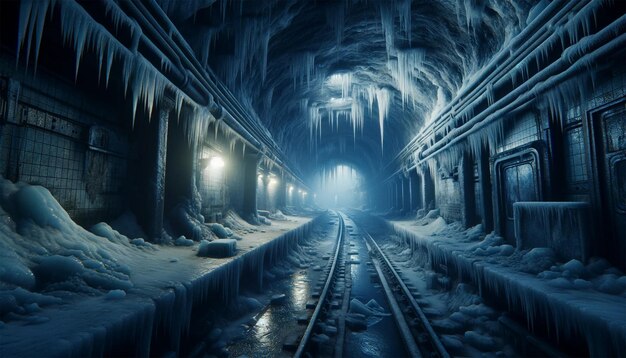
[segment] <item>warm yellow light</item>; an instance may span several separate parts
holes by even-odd
[[[263,177],[263,174],[259,174],[258,177],[258,179],[263,179],[264,175]]]
[[[278,180],[275,178],[270,178],[269,184],[274,185],[278,183]]]

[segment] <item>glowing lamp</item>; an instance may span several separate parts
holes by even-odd
[[[224,160],[220,157],[212,157],[210,161],[210,166],[214,168],[222,168],[226,165],[225,164]]]
[[[222,168],[225,166],[225,162],[222,158],[218,156],[215,156],[208,159],[203,159],[201,162],[202,166],[206,169],[207,168],[217,169]]]

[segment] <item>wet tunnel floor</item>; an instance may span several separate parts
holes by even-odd
[[[315,290],[315,284],[321,277],[333,248],[338,225],[336,220],[329,220],[313,230],[312,237],[304,239],[298,248],[276,265],[264,271],[264,287],[261,291],[243,288],[240,296],[256,304],[251,310],[235,307],[236,314],[230,315],[225,312],[217,312],[211,317],[220,333],[220,337],[204,337],[209,342],[201,352],[196,351],[196,356],[226,356],[237,357],[241,356],[258,357],[291,357],[293,353],[283,350],[283,344],[303,332],[305,326],[298,323],[298,318],[307,315],[306,306]],[[277,304],[271,304],[272,296],[285,295]],[[229,306],[237,306],[237,303],[230,303]]]
[[[369,216],[350,213],[350,219],[346,219],[346,232],[344,248],[345,272],[350,304],[349,314],[359,313],[358,306],[365,307],[370,303],[384,313],[366,315],[367,329],[353,332],[348,325],[345,331],[342,357],[399,357],[407,355],[388,305],[384,291],[377,278],[361,228],[373,236],[392,261],[396,263],[403,280],[421,293],[416,297],[424,313],[451,354],[465,356],[519,356],[521,352],[512,346],[499,318],[507,313],[490,307],[478,294],[476,288],[431,270],[427,257],[402,242],[380,222],[372,221]],[[218,310],[208,317],[214,328],[208,331],[204,339],[206,343],[201,350],[196,349],[191,356],[270,357],[290,356],[294,353],[283,349],[284,342],[297,342],[306,327],[297,320],[307,316],[307,308],[314,300],[312,294],[319,291],[319,281],[326,276],[324,270],[333,251],[338,226],[337,219],[321,223],[311,238],[303,240],[298,248],[272,268],[265,270],[265,282],[262,292],[243,288],[237,302],[231,302],[223,312]],[[336,340],[331,336],[321,356],[330,355]],[[274,295],[286,295],[279,304],[270,304]]]
[[[390,312],[383,289],[375,278],[376,272],[373,268],[369,253],[364,240],[359,230],[355,228],[354,224],[350,225],[351,221],[346,221],[347,229],[346,233],[349,238],[349,259],[352,284],[350,300],[356,299],[365,304],[371,300],[375,300],[384,310],[388,314],[378,317],[369,317],[367,330],[360,332],[347,331],[345,346],[343,357],[402,357],[407,355],[397,330],[396,324],[389,312]]]
[[[210,318],[215,322],[214,327],[220,327],[217,334],[215,329],[209,331],[204,339],[206,343],[201,350],[197,350],[191,355],[200,356],[214,355],[236,357],[242,356],[257,357],[290,357],[293,353],[283,349],[283,343],[301,335],[306,325],[298,324],[298,318],[307,315],[306,305],[313,300],[311,295],[315,292],[315,283],[325,275],[323,271],[332,252],[337,230],[336,219],[320,238],[315,238],[302,244],[297,252],[273,268],[266,271],[266,284],[261,293],[242,292],[243,300],[262,303],[248,312],[234,316],[226,312],[237,311],[237,307],[227,309],[223,312],[214,312],[215,316]],[[377,357],[384,356],[393,357],[406,356],[393,319],[390,315],[383,289],[371,275],[375,275],[365,242],[358,231],[350,221],[346,221],[348,228],[346,232],[345,258],[347,263],[345,272],[350,275],[352,285],[349,300],[356,299],[364,304],[374,299],[383,309],[385,313],[367,318],[368,326],[365,331],[353,332],[346,327],[343,357]],[[284,294],[286,298],[279,304],[270,304],[272,296]],[[220,338],[210,337],[220,334]],[[238,306],[232,303],[228,306]]]

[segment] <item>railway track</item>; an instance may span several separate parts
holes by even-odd
[[[333,355],[340,358],[343,353],[346,330],[345,323],[345,317],[350,299],[350,278],[346,276],[346,251],[348,247],[346,239],[349,235],[346,228],[356,231],[356,227],[346,225],[343,213],[337,213],[339,224],[336,241],[336,245],[325,271],[326,276],[323,280],[320,291],[313,296],[317,301],[295,351],[294,357]],[[366,246],[377,274],[377,279],[381,284],[390,310],[403,344],[408,355],[414,357],[450,357],[447,353],[415,299],[412,292],[404,283],[390,261],[371,236],[364,229],[359,229],[360,235]],[[325,345],[317,338],[325,332],[321,327],[327,327],[330,320],[336,325],[336,333],[334,345],[329,342]],[[325,346],[327,350],[321,351],[320,346]],[[334,346],[334,351],[327,349]]]
[[[338,276],[343,276],[345,272],[344,247],[346,233],[344,220],[342,215],[337,213],[339,224],[335,246],[333,254],[329,259],[325,273],[327,274],[320,292],[313,295],[317,300],[315,307],[294,354],[294,357],[301,357],[307,354],[316,353],[319,347],[313,346],[312,342],[315,337],[315,331],[326,316],[333,307],[338,308],[336,302],[332,300],[336,296],[334,291],[342,291],[344,287],[338,287]]]
[[[421,308],[415,299],[414,294],[403,281],[391,262],[376,242],[367,231],[362,230],[364,238],[383,286],[397,323],[402,335],[408,350],[412,356],[435,357],[449,358],[450,357]]]

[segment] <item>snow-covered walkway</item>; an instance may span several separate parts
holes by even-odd
[[[547,324],[548,331],[555,333],[560,338],[580,337],[586,341],[592,356],[626,356],[626,277],[600,260],[584,266],[575,260],[560,265],[549,258],[541,249],[528,252],[518,252],[492,234],[482,239],[480,226],[465,231],[452,228],[440,219],[421,227],[414,221],[389,221],[390,228],[417,250],[424,250],[435,267],[446,267],[449,272],[470,279],[485,294],[507,304],[510,310],[525,315],[530,325]]]
[[[5,279],[0,288],[0,301],[6,322],[0,321],[0,357],[100,356],[104,354],[148,356],[152,345],[159,347],[159,353],[178,352],[182,336],[189,328],[193,307],[199,305],[217,305],[232,299],[238,292],[240,279],[257,280],[261,283],[264,262],[271,263],[287,254],[319,219],[292,217],[264,226],[254,233],[238,233],[243,238],[237,242],[238,251],[236,256],[222,259],[197,257],[198,243],[191,246],[166,246],[120,242],[90,233],[73,223],[47,191],[39,188],[28,197],[40,196],[34,210],[47,206],[51,215],[42,216],[47,220],[62,219],[57,221],[37,222],[37,213],[16,211],[12,213],[0,212],[4,221],[0,233],[2,253],[0,257],[5,263],[0,266],[0,278]],[[51,284],[43,292],[27,282],[32,275],[27,267],[32,268],[37,278],[47,276],[42,270],[49,268],[57,271],[49,274]],[[5,225],[11,218],[30,218],[27,222]],[[32,245],[38,247],[30,257],[30,250],[23,249],[30,239]],[[119,234],[108,227],[102,234]],[[16,198],[21,189],[11,191],[11,198]],[[18,283],[11,288],[7,283],[11,280]],[[106,284],[114,285],[107,291]],[[19,268],[27,272],[16,272]],[[151,341],[157,336],[158,342]],[[53,275],[63,275],[62,279]]]

